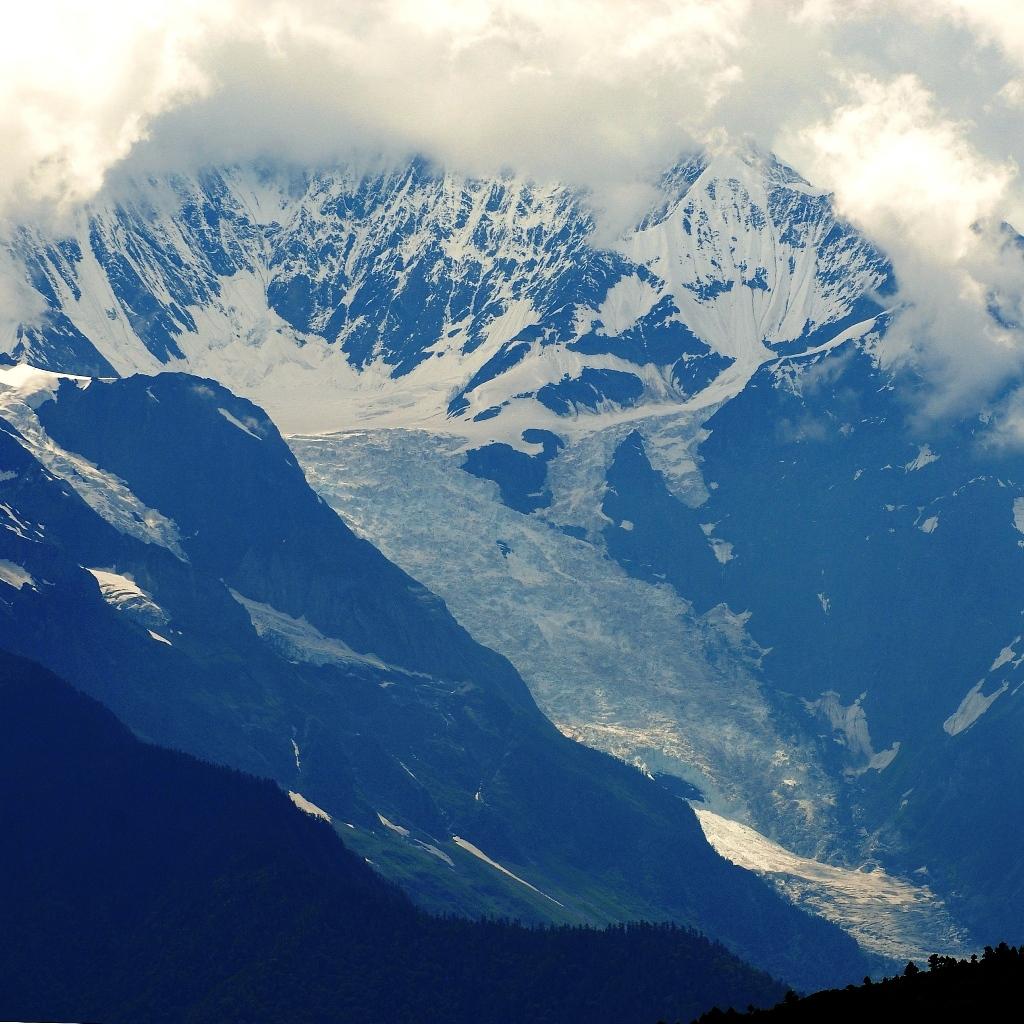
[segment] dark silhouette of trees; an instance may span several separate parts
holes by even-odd
[[[791,992],[774,1008],[739,1013],[735,1010],[707,1012],[698,1019],[698,1024],[709,1024],[713,1021],[742,1020],[773,1022],[826,1022],[830,1024],[908,1022],[958,1022],[1020,1020],[1024,1009],[1024,946],[1016,947],[1001,941],[997,947],[986,946],[981,957],[973,954],[968,960],[933,953],[928,959],[926,972],[910,961],[901,975],[875,982],[866,977],[862,986],[820,992],[798,999]]]

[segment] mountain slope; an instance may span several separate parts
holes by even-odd
[[[1021,553],[1015,510],[1024,477],[1019,453],[986,444],[981,420],[923,428],[908,416],[903,393],[913,382],[893,380],[869,346],[851,344],[760,373],[742,395],[707,422],[711,435],[700,447],[704,472],[718,484],[701,511],[733,548],[716,598],[752,611],[748,629],[759,644],[771,648],[763,668],[774,686],[789,691],[829,738],[828,752],[845,778],[864,853],[928,879],[982,935],[1006,928],[1024,906],[1009,835],[1022,811],[1012,796],[998,795],[995,780],[1019,772],[1014,736],[1019,728],[1016,643],[1022,606],[1018,581]],[[961,833],[966,815],[973,828]]]
[[[517,663],[544,709],[565,729],[604,749],[686,779],[717,814],[751,825],[794,852],[845,868],[884,868],[946,904],[959,928],[940,912],[910,948],[963,949],[965,924],[978,935],[1007,933],[1023,907],[1015,833],[1022,818],[1018,799],[995,781],[1019,776],[1020,570],[1024,470],[1018,452],[986,443],[984,420],[922,428],[904,398],[914,384],[882,367],[875,332],[806,354],[785,355],[759,369],[736,398],[702,413],[653,414],[572,440],[536,462],[533,477],[426,434],[366,431],[329,438],[292,438],[292,445],[317,489],[396,560],[440,592],[475,634]],[[428,537],[447,537],[448,558],[438,559]]]
[[[837,792],[846,818],[844,845],[851,862],[881,863],[900,874],[927,882],[977,934],[1001,933],[1020,917],[1022,893],[1012,835],[1022,812],[1015,795],[1002,792],[996,780],[1018,775],[1019,728],[1020,534],[1017,517],[1024,471],[1018,451],[990,443],[984,416],[950,424],[922,424],[906,401],[914,378],[896,375],[880,361],[875,335],[810,355],[793,356],[758,370],[742,393],[704,422],[705,436],[695,438],[693,458],[708,486],[696,503],[674,489],[670,477],[659,473],[661,515],[655,519],[637,467],[615,479],[614,518],[634,522],[627,538],[609,527],[607,549],[632,575],[664,579],[703,608],[721,602],[750,612],[744,631],[763,653],[761,670],[772,701],[819,734],[823,761],[843,783]],[[729,554],[714,573],[695,558],[704,523]],[[647,457],[656,458],[654,433],[640,442]]]
[[[324,822],[301,812],[273,784],[139,742],[107,711],[43,669],[0,651],[0,887],[5,918],[0,941],[0,1016],[23,1019],[98,1019],[106,1021],[289,1021],[348,1020],[497,1021],[525,1012],[538,1021],[640,1021],[653,1018],[661,1004],[687,1016],[718,1002],[771,1004],[782,987],[693,933],[643,925],[604,933],[575,929],[531,931],[508,925],[436,919],[423,914],[350,852]]]
[[[77,381],[10,370],[0,404],[11,427],[0,434],[5,529],[0,532],[0,644],[44,663],[102,701],[145,738],[275,779],[326,811],[355,846],[429,906],[561,921],[675,920],[696,926],[783,975],[818,952],[804,985],[863,968],[854,944],[832,928],[787,907],[765,885],[713,854],[688,806],[634,770],[564,738],[541,714],[509,662],[473,642],[440,602],[360,539],[310,490],[291,453],[262,411],[210,381],[172,374],[112,381]]]

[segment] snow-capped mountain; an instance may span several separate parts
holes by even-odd
[[[555,427],[580,414],[584,423],[665,403],[674,408],[717,382],[725,392],[736,389],[776,349],[808,348],[879,312],[876,293],[891,280],[885,258],[834,217],[828,197],[773,160],[750,153],[683,162],[662,180],[665,202],[611,248],[596,248],[585,198],[561,186],[540,186],[515,178],[476,180],[435,172],[421,162],[367,177],[341,171],[298,174],[240,168],[124,185],[80,213],[65,238],[53,238],[27,227],[13,234],[8,245],[46,307],[5,343],[13,356],[49,369],[102,375],[177,369],[212,377],[261,402],[286,432],[335,430],[368,424],[418,426],[519,442],[523,428]]]
[[[679,795],[705,801],[701,819],[729,857],[769,874],[787,893],[846,924],[871,949],[897,955],[960,944],[964,921],[986,937],[1024,908],[1007,850],[1024,811],[985,791],[993,774],[1015,770],[1016,677],[1021,661],[1016,559],[1024,516],[1024,465],[975,443],[976,423],[925,434],[907,415],[903,387],[880,359],[894,280],[884,255],[835,216],[828,196],[773,159],[745,151],[683,161],[661,180],[661,202],[613,244],[599,244],[585,195],[511,178],[473,181],[417,163],[375,174],[241,167],[114,186],[60,234],[27,225],[6,238],[13,260],[41,305],[4,344],[11,359],[89,377],[182,371],[214,379],[262,405],[282,430],[309,481],[355,530],[442,598],[475,639],[510,659],[544,712],[567,734],[639,765]],[[58,411],[85,403],[44,403],[42,434],[21,405],[8,416],[48,473],[89,481],[124,533],[189,550],[170,493],[138,494],[116,467],[62,442]],[[256,565],[232,599],[279,657],[337,659],[339,650],[371,651],[387,665],[406,663],[306,614],[307,564],[267,597]],[[92,575],[101,592],[165,640],[142,583]],[[274,429],[263,413],[225,399],[216,427],[258,440]],[[126,423],[149,415],[138,385]],[[382,827],[409,829],[382,807]],[[219,533],[212,535],[208,557],[221,557]],[[970,821],[970,838],[949,823]]]

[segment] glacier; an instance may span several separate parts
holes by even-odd
[[[767,878],[791,898],[843,926],[868,950],[895,960],[927,960],[936,946],[964,956],[966,935],[949,914],[942,901],[926,886],[891,877],[875,863],[852,870],[797,856],[741,823],[727,819],[702,806],[694,809],[710,842],[722,856]]]
[[[594,545],[569,534],[549,519],[523,515],[502,504],[491,481],[477,479],[459,469],[460,441],[444,442],[425,432],[390,430],[288,440],[311,482],[357,533],[372,539],[382,551],[441,597],[475,637],[512,660],[546,713],[567,734],[653,771],[680,775],[706,794],[716,807],[811,848],[828,834],[834,789],[809,746],[800,749],[773,722],[772,708],[761,690],[756,661],[735,618],[724,607],[700,616],[667,585],[652,585],[633,579]]]

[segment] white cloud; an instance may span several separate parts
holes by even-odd
[[[936,383],[936,408],[978,397],[1019,366],[1017,330],[993,324],[985,309],[993,293],[1014,310],[1021,292],[1016,255],[1008,256],[999,221],[1024,221],[1017,165],[1024,157],[1024,5],[1014,0],[226,0],[39,0],[8,13],[0,43],[0,209],[22,216],[87,198],[110,175],[269,156],[307,162],[419,153],[470,173],[512,168],[538,178],[556,178],[591,188],[608,228],[625,223],[649,198],[649,177],[687,147],[715,138],[748,135],[792,161],[813,181],[835,190],[841,210],[891,253],[908,305],[895,339],[918,358]]]
[[[0,143],[3,151],[0,202],[71,201],[88,196],[99,188],[108,169],[129,154],[156,115],[201,93],[208,84],[192,53],[206,30],[194,0],[181,0],[177,5],[115,2],[92,5],[42,0],[6,11],[0,42]]]
[[[617,181],[640,164],[651,167],[670,158],[743,73],[734,58],[747,42],[742,27],[750,12],[750,0],[660,2],[457,0],[413,3],[408,0],[220,0],[135,3],[107,0],[86,7],[74,0],[49,0],[15,15],[0,44],[0,127],[7,183],[24,196],[75,200],[97,189],[104,174],[151,134],[160,158],[223,151],[243,154],[279,144],[317,153],[351,146],[422,151],[441,160],[482,168],[521,163],[538,176],[574,176]]]
[[[37,322],[45,313],[45,304],[40,294],[31,287],[22,270],[4,249],[0,247],[0,351],[10,352],[15,344],[18,330],[21,324]]]
[[[828,119],[800,130],[796,150],[814,181],[835,190],[840,211],[864,224],[883,244],[895,243],[909,232],[939,261],[951,264],[962,260],[977,239],[972,226],[997,212],[1017,176],[1013,161],[993,162],[977,153],[968,140],[967,127],[940,115],[932,96],[915,76],[903,75],[884,82],[863,75],[847,80],[853,101],[836,106]]]
[[[1002,226],[1019,182],[1015,162],[986,158],[969,141],[970,125],[947,118],[938,108],[934,97],[914,75],[903,75],[884,81],[860,75],[847,80],[848,101],[835,107],[827,120],[800,129],[787,147],[816,182],[834,191],[837,209],[879,243],[894,261],[900,286],[900,300],[907,303],[888,338],[887,348],[891,358],[912,358],[933,384],[927,407],[934,412],[959,412],[983,400],[989,391],[1024,362],[1024,341],[1018,328],[1020,296],[1024,293],[1024,259]],[[990,315],[994,305],[999,308],[1001,323]]]
[[[0,41],[0,136],[4,182],[27,195],[74,199],[87,194],[130,153],[158,162],[295,150],[301,156],[361,150],[416,151],[469,169],[513,166],[535,175],[622,186],[674,157],[680,149],[718,129],[753,134],[772,147],[781,128],[824,118],[836,71],[879,75],[876,37],[855,34],[864,25],[894,25],[911,32],[940,19],[972,33],[978,47],[995,45],[1024,72],[1024,33],[998,34],[1001,17],[1019,23],[1013,4],[858,0],[572,0],[100,0],[87,6],[75,0],[42,0],[9,17]],[[1013,92],[1008,73],[984,99],[991,101],[999,87]],[[880,57],[895,65],[900,53]]]
[[[997,94],[997,98],[1011,107],[1015,107],[1024,106],[1024,80],[1018,78],[1007,81]]]

